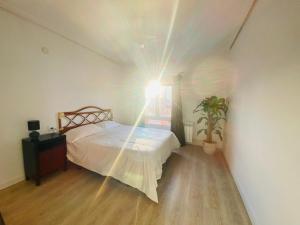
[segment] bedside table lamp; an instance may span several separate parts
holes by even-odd
[[[27,122],[28,124],[28,130],[31,131],[32,131],[29,135],[30,138],[34,140],[38,139],[39,135],[40,135],[39,132],[36,131],[40,129],[40,124],[39,120],[32,120]]]

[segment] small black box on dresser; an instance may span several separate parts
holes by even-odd
[[[38,139],[34,140],[30,138],[26,138],[22,139],[23,156],[25,173],[26,180],[35,179],[36,185],[40,185],[40,179],[45,176],[60,169],[67,170],[67,161],[66,154],[67,150],[66,143],[66,136],[62,134],[55,133],[40,135]]]

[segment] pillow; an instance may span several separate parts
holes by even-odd
[[[92,135],[96,133],[103,132],[103,130],[101,127],[94,125],[96,124],[91,124],[89,125],[82,126],[71,130],[70,129],[67,133],[66,131],[67,140],[69,143],[73,143],[82,138]]]
[[[97,124],[99,127],[106,128],[113,128],[121,126],[122,125],[114,121],[104,121],[102,122],[101,122]]]

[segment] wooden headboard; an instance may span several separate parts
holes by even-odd
[[[113,115],[111,109],[102,109],[98,107],[94,106],[88,106],[79,109],[75,111],[67,112],[62,112],[58,113],[58,121],[59,131],[60,133],[64,133],[72,129],[82,126],[90,124],[95,124],[104,121],[112,120],[113,119]]]

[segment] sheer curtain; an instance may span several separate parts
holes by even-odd
[[[172,87],[172,105],[171,124],[171,131],[176,135],[182,146],[185,145],[185,138],[184,129],[182,112],[181,93],[181,81],[182,77],[183,76],[179,75],[175,77]]]

